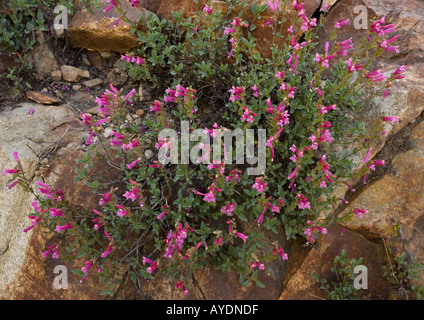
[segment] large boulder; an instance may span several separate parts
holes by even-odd
[[[328,227],[328,233],[321,237],[316,245],[309,253],[284,286],[282,293],[279,298],[281,300],[306,300],[329,299],[324,291],[320,289],[320,286],[312,276],[312,274],[318,275],[320,279],[325,279],[330,283],[333,281],[338,282],[336,274],[331,270],[334,265],[333,261],[336,256],[341,256],[342,250],[346,250],[346,258],[359,260],[358,259],[363,258],[362,265],[367,268],[368,282],[368,289],[358,290],[358,299],[379,300],[386,299],[389,294],[390,284],[383,276],[383,266],[388,264],[386,253],[383,244],[380,242],[369,241],[366,237],[350,231],[345,231],[342,236],[343,229],[337,226]]]
[[[123,53],[131,49],[139,47],[140,44],[137,40],[137,36],[131,33],[131,25],[123,21],[120,14],[114,8],[106,12],[102,11],[110,5],[106,0],[99,1],[99,8],[94,9],[94,14],[90,13],[87,8],[78,9],[70,21],[67,32],[67,40],[71,47],[83,47],[90,50],[109,50]],[[123,10],[130,21],[136,21],[139,17],[148,11],[144,9],[131,6],[128,1],[120,1]]]
[[[0,245],[0,299],[99,299],[100,285],[93,291],[93,284],[90,279],[85,284],[80,284],[78,277],[71,272],[74,266],[60,260],[44,260],[40,254],[50,245],[48,234],[40,225],[27,232],[22,232],[31,224],[27,216],[32,212],[31,203],[35,197],[16,186],[10,190],[5,186],[9,181],[9,176],[0,175],[0,232],[1,236]],[[56,157],[78,156],[78,147],[83,143],[84,133],[76,112],[70,106],[45,106],[37,104],[25,103],[14,109],[5,109],[0,115],[1,126],[0,131],[2,138],[0,142],[0,166],[2,170],[13,168],[16,164],[11,153],[17,151],[27,177],[30,181],[43,180],[50,183],[47,173],[50,160]],[[68,272],[68,289],[55,289],[54,282],[59,273],[55,268],[58,264],[64,266]],[[54,171],[59,175],[72,171],[73,163],[68,163],[66,167],[61,168],[64,172]],[[33,110],[32,117],[28,114]]]

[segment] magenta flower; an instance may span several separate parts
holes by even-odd
[[[313,224],[309,219],[307,222],[308,225],[311,225],[311,227],[307,228],[304,232],[305,235],[309,235],[310,236],[308,240],[306,241],[311,244],[314,237],[314,235],[317,230],[324,234],[328,233],[327,232],[327,229],[323,227],[317,226],[312,226]]]
[[[165,216],[164,215],[168,213],[169,209],[168,209],[164,211],[157,216],[158,221],[159,220],[163,220],[161,219]],[[166,207],[165,205],[164,208]]]
[[[273,2],[270,0],[268,0],[268,5],[271,10],[276,11],[278,10],[279,2],[280,1],[276,0]]]
[[[279,245],[277,248],[273,250],[273,254],[275,255],[277,254],[281,255],[282,259],[284,260],[288,260],[288,256]]]
[[[118,204],[115,204],[115,207],[119,209],[117,213],[117,216],[121,217],[126,216],[128,215],[129,211],[130,210]]]
[[[232,94],[230,98],[230,101],[233,102],[236,100],[241,100],[244,92],[244,88],[232,86],[234,87],[228,91]]]
[[[211,8],[206,4],[204,8],[203,7],[203,12],[205,12],[209,14],[209,16],[212,12]]]
[[[183,294],[186,295],[188,294],[188,291],[183,283],[184,282],[180,280],[175,286],[177,288],[179,288],[183,290]]]
[[[101,206],[106,203],[110,202],[111,200],[112,195],[109,193],[104,193],[106,194],[102,194],[102,198],[100,198],[99,203],[100,207]]]
[[[143,256],[142,261],[143,265],[147,264],[146,263],[150,264],[146,271],[151,275],[158,266],[158,263],[154,261]]]
[[[357,208],[355,208],[354,210],[353,208],[353,213],[356,214],[361,220],[363,217],[362,213],[363,214],[364,214],[368,215],[368,211],[366,210],[361,209]]]
[[[136,160],[131,163],[127,165],[127,168],[131,170],[140,160],[141,162],[141,158],[137,158]]]
[[[300,167],[301,166],[297,166],[293,171],[288,177],[289,181],[290,180],[296,177],[297,172]]]
[[[2,171],[2,175],[6,176],[8,174],[14,174],[19,173],[19,170],[17,169],[5,169]]]
[[[345,20],[343,19],[345,18],[342,18],[336,22],[335,27],[335,28],[340,29],[341,27],[350,23],[350,20],[349,19]]]
[[[251,124],[253,123],[254,119],[257,115],[257,114],[252,111],[252,110],[248,108],[243,106],[242,109],[243,107],[244,112],[242,116],[241,117],[241,121],[243,122],[245,121],[250,123]]]
[[[118,5],[115,0],[107,0],[108,3],[110,3],[112,4],[103,10],[105,12],[111,11],[110,10],[112,9],[117,6],[118,6]]]
[[[141,198],[140,192],[142,191],[134,186],[131,190],[132,191],[127,191],[122,195],[128,200],[129,198],[133,202],[139,198]]]
[[[234,28],[226,27],[225,26],[224,34],[230,34],[235,32],[235,29]]]
[[[308,202],[306,197],[301,194],[298,194],[297,196],[299,209],[310,209],[310,203]]]
[[[261,178],[257,178],[256,177],[255,182],[252,187],[252,188],[257,190],[260,193],[264,192],[266,188],[267,184],[264,180],[264,179],[262,176]]]
[[[226,205],[221,208],[221,212],[228,215],[228,216],[232,216],[233,211],[235,210],[236,205],[235,203],[231,203]]]
[[[364,159],[363,161],[364,163],[368,163],[372,149],[372,147],[370,147],[367,154]]]
[[[115,249],[116,248],[111,245],[108,246],[108,247],[101,255],[102,258],[106,258],[110,253],[111,251]]]
[[[399,116],[394,116],[386,117],[386,116],[381,119],[386,122],[390,122],[394,123],[395,122],[399,122]]]
[[[60,217],[64,216],[64,214],[63,210],[54,208],[50,208],[50,217]]]
[[[251,89],[254,93],[253,96],[257,98],[259,98],[260,94],[259,90],[256,84],[255,85],[251,87]]]
[[[89,126],[92,126],[92,118],[87,114],[83,114],[82,112],[80,113],[81,117],[83,123]]]
[[[57,249],[57,245],[52,245],[48,247],[49,250],[42,252],[42,255],[43,259],[46,259],[48,255],[52,254],[52,258],[54,259],[58,259],[59,255],[59,249]]]
[[[66,224],[62,226],[58,225],[60,226],[56,226],[55,230],[58,234],[59,233],[63,230],[71,229],[75,227],[72,226],[72,223],[66,223]]]
[[[139,0],[131,0],[131,5],[136,7],[139,8],[140,8],[140,4],[141,5]]]
[[[246,243],[246,241],[248,237],[248,236],[245,235],[239,232],[235,232],[235,233],[239,238],[243,240],[244,243]]]

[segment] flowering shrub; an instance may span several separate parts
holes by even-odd
[[[374,128],[367,128],[356,120],[357,114],[369,101],[363,98],[359,88],[376,83],[375,95],[385,96],[394,82],[403,77],[404,65],[387,77],[382,71],[372,69],[372,61],[384,52],[396,50],[393,25],[386,24],[383,18],[374,22],[364,40],[355,45],[351,38],[340,42],[334,41],[338,30],[350,22],[341,18],[334,27],[329,41],[323,44],[323,53],[316,48],[319,43],[317,33],[324,23],[324,13],[319,20],[306,17],[303,3],[291,2],[295,15],[286,14],[286,1],[270,1],[264,6],[251,5],[254,21],[244,20],[241,14],[232,17],[233,9],[244,3],[227,1],[227,14],[214,10],[210,3],[188,19],[182,19],[182,13],[174,13],[173,20],[160,20],[152,15],[142,17],[137,23],[128,20],[117,1],[111,0],[106,12],[115,6],[122,15],[122,20],[131,22],[142,45],[139,50],[123,55],[131,77],[151,82],[158,90],[166,91],[150,106],[150,111],[141,124],[128,121],[127,116],[135,90],[124,92],[111,85],[96,101],[99,107],[98,118],[82,113],[81,118],[90,134],[86,144],[89,150],[81,161],[85,168],[77,170],[79,179],[92,188],[99,200],[96,208],[74,208],[69,206],[66,195],[39,180],[37,193],[25,176],[17,156],[17,167],[3,172],[15,176],[11,186],[18,184],[35,194],[34,211],[29,217],[31,224],[24,232],[41,223],[57,235],[65,235],[43,253],[43,257],[84,258],[86,263],[77,271],[84,281],[91,273],[98,273],[109,286],[105,293],[113,295],[114,287],[127,275],[135,282],[140,275],[148,280],[160,274],[173,278],[176,286],[186,295],[193,271],[210,266],[223,271],[234,270],[240,274],[240,281],[244,286],[254,281],[260,288],[265,286],[257,277],[271,259],[289,259],[285,250],[277,241],[268,253],[262,242],[266,229],[290,239],[304,237],[306,243],[313,243],[332,221],[327,216],[333,205],[346,200],[337,198],[332,194],[336,187],[347,182],[353,173],[352,154],[369,149],[364,168],[358,174],[365,177],[379,165],[384,165],[384,160],[370,160],[370,144],[384,133],[384,122],[398,122],[398,117],[389,115],[377,121]],[[244,162],[234,164],[225,160],[235,158],[238,149],[224,150],[225,159],[218,161],[212,158],[210,145],[191,140],[186,147],[160,135],[165,128],[183,133],[182,120],[188,122],[188,131],[193,132],[200,126],[207,138],[217,138],[225,130],[240,129],[247,137],[248,129],[266,129],[266,140],[255,139],[255,145],[265,145],[266,166],[260,175],[248,175]],[[165,152],[165,160],[175,151],[182,154],[197,147],[201,154],[198,163],[175,164],[146,156],[146,149],[152,147]],[[273,36],[270,57],[264,56],[251,32],[263,24]],[[199,117],[199,108],[212,103],[220,116],[216,122]],[[113,181],[107,181],[95,167],[101,162],[115,173]],[[366,208],[355,208],[348,218],[360,218],[367,213]],[[352,151],[344,150],[346,136],[359,146]],[[273,18],[261,23],[260,15],[267,9],[274,13]],[[289,30],[281,30],[286,19],[292,19]],[[304,34],[300,43],[297,39],[300,31]],[[139,1],[132,1],[133,6],[139,6]]]

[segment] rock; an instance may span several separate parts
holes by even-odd
[[[269,19],[274,16],[274,12],[270,9],[268,9],[261,15],[261,19],[254,21],[254,17],[252,11],[252,4],[253,2],[260,6],[267,4],[268,0],[248,0],[243,8],[237,4],[229,15],[233,18],[239,15],[240,11],[243,11],[242,18],[246,20],[250,23],[254,22],[257,26],[255,30],[253,30],[252,34],[257,40],[257,49],[262,53],[264,57],[271,57],[271,51],[270,47],[273,41],[272,31],[271,27],[264,27],[263,24]],[[160,18],[164,18],[168,20],[172,20],[172,12],[178,12],[183,9],[183,17],[186,18],[193,16],[196,11],[202,11],[203,7],[209,2],[207,0],[200,0],[197,5],[194,0],[161,0],[157,13]],[[321,4],[321,0],[305,0],[305,12],[306,16],[311,17]],[[224,14],[226,14],[228,10],[228,4],[224,1],[212,1],[210,4],[212,11],[220,11]],[[294,15],[294,10],[291,5],[291,0],[286,3],[287,18],[289,22]],[[286,31],[291,25],[287,22],[283,24],[282,30],[286,33]],[[302,36],[302,30],[294,36],[298,39]],[[283,50],[285,41],[282,41],[279,45]],[[278,18],[279,20],[282,16],[281,11]],[[299,29],[303,23],[299,21]]]
[[[72,266],[60,260],[44,260],[41,256],[41,252],[50,244],[43,233],[42,227],[38,226],[26,233],[22,231],[30,225],[27,215],[31,213],[31,203],[34,199],[33,196],[16,186],[10,190],[5,186],[10,178],[0,175],[0,184],[0,246],[0,299],[11,299],[103,299],[96,290],[92,289],[91,282],[81,285],[78,278],[71,272]],[[0,131],[2,138],[0,142],[0,168],[13,168],[15,164],[12,154],[16,150],[29,180],[37,170],[39,159],[37,155],[47,154],[52,158],[57,151],[62,158],[75,153],[75,146],[82,141],[82,127],[77,114],[68,106],[46,106],[30,103],[24,103],[13,109],[5,109],[0,115],[1,126]],[[67,267],[70,287],[66,290],[57,290],[52,286],[56,275],[53,268],[57,265],[63,265]],[[32,108],[34,112],[30,118],[28,111]],[[65,171],[70,171],[67,164]]]
[[[146,112],[142,109],[138,109],[135,114],[140,117],[143,117],[145,113]]]
[[[80,85],[73,85],[72,88],[74,91],[78,91],[83,87]]]
[[[41,104],[57,104],[61,102],[60,100],[54,97],[50,94],[43,92],[31,91],[27,91],[26,94],[27,98]]]
[[[405,250],[409,255],[415,257],[419,263],[424,264],[424,196],[424,187],[422,183],[424,176],[424,122],[420,122],[413,131],[410,137],[412,144],[412,149],[395,156],[391,163],[393,174],[388,173],[370,185],[360,193],[340,215],[340,218],[356,207],[368,210],[368,214],[361,219],[355,217],[350,221],[348,228],[372,238],[380,238],[391,239],[391,233],[396,223],[400,226],[400,233],[396,241],[399,254],[401,249]],[[422,275],[419,284],[424,285],[424,275]]]
[[[386,135],[381,137],[371,145],[372,149],[371,160],[383,149],[389,139],[398,133],[420,116],[424,110],[424,81],[421,75],[424,71],[423,55],[424,49],[422,16],[424,12],[424,4],[418,1],[410,0],[400,4],[393,5],[390,0],[377,1],[373,0],[345,0],[335,2],[328,14],[324,26],[318,34],[321,42],[317,52],[323,52],[323,45],[329,38],[335,24],[340,18],[350,19],[351,24],[342,27],[336,34],[335,41],[342,41],[352,37],[352,41],[357,44],[366,36],[367,30],[355,29],[355,20],[359,14],[352,9],[358,6],[363,6],[367,9],[368,23],[386,15],[386,22],[395,24],[397,32],[391,35],[399,34],[400,38],[391,44],[399,46],[400,54],[385,53],[372,64],[370,70],[381,69],[387,75],[394,71],[401,65],[409,65],[403,74],[405,78],[395,82],[390,89],[386,98],[379,96],[375,97],[371,103],[363,109],[359,115],[359,120],[364,122],[367,128],[372,128],[376,121],[384,116],[400,116],[399,123],[385,125]],[[360,170],[364,165],[363,160],[368,150],[364,149],[352,157],[356,170]],[[347,187],[337,189],[337,196],[345,198]],[[365,97],[372,95],[373,86],[362,89]],[[352,185],[360,182],[360,178],[356,178],[349,181]],[[349,144],[347,148],[351,151],[359,144]],[[350,196],[356,197],[355,193]]]
[[[50,74],[49,74],[52,79],[52,80],[57,81],[61,81],[62,79],[62,72],[59,70],[53,70],[55,71],[51,71]]]
[[[69,23],[67,33],[67,40],[71,47],[83,47],[90,50],[110,50],[120,52],[125,52],[140,45],[135,35],[131,35],[131,28],[129,24],[119,20],[120,14],[114,9],[103,13],[103,9],[107,8],[110,4],[107,0],[102,0],[98,3],[100,8],[95,10],[93,15],[88,12],[86,8],[77,10]],[[120,1],[124,11],[129,19],[133,21],[137,20],[141,14],[148,12],[144,9],[139,9],[130,5],[128,1]]]
[[[149,149],[145,151],[144,156],[145,154],[146,159],[148,159],[148,160],[152,158],[154,154],[153,153],[150,149]]]
[[[388,263],[386,253],[383,244],[379,242],[370,241],[363,236],[347,230],[342,237],[341,232],[342,228],[336,226],[328,227],[328,233],[322,236],[318,241],[317,248],[311,250],[301,265],[290,278],[285,286],[279,299],[282,300],[305,300],[328,299],[325,292],[319,288],[319,285],[311,275],[314,273],[319,275],[320,279],[324,278],[330,282],[338,279],[330,269],[334,266],[333,261],[336,256],[340,256],[343,249],[345,249],[347,258],[363,259],[362,265],[367,266],[368,276],[368,289],[358,290],[358,299],[371,300],[382,300],[387,298],[391,284],[383,277],[383,271],[382,266]]]
[[[87,57],[91,64],[97,69],[101,71],[105,69],[105,61],[101,54],[97,51],[88,51],[87,53]]]
[[[12,54],[8,52],[1,52],[0,55],[0,73],[4,73],[7,72],[12,69],[15,65],[15,59],[14,59]]]
[[[64,80],[70,82],[77,82],[82,78],[89,78],[90,76],[89,72],[72,66],[66,65],[62,65],[61,68],[62,75]]]
[[[89,80],[84,82],[84,85],[87,87],[94,87],[98,85],[102,84],[103,81],[101,79],[97,78],[95,79]]]
[[[42,75],[48,75],[52,70],[56,70],[59,67],[55,56],[53,52],[46,41],[43,32],[36,28],[35,33],[36,42],[34,45],[33,49],[30,53],[29,57],[29,61],[34,67],[37,72]]]
[[[128,80],[128,76],[125,71],[119,72],[119,70],[117,68],[113,68],[107,75],[107,81],[114,86],[122,86]]]

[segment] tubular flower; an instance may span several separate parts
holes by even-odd
[[[308,202],[306,197],[301,194],[298,194],[297,196],[299,209],[310,209],[310,203]]]
[[[150,264],[146,271],[151,275],[157,268],[159,264],[156,262],[150,259],[143,256],[142,261],[143,265],[148,264]]]
[[[327,232],[327,229],[323,227],[313,225],[312,221],[308,220],[307,223],[307,224],[312,226],[308,228],[304,231],[305,236],[306,235],[308,235],[310,236],[307,241],[308,243],[312,243],[315,233],[317,230],[324,234],[328,233]]]

